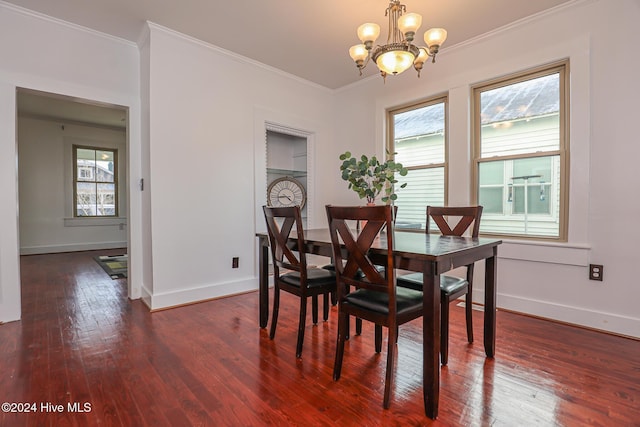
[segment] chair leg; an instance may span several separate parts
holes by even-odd
[[[356,335],[361,335],[362,331],[362,319],[360,318],[356,318],[356,323],[355,321],[356,327]]]
[[[376,354],[381,352],[382,342],[382,326],[377,324],[375,326],[375,350]]]
[[[337,381],[340,377],[343,357],[344,351],[345,341],[347,338],[348,328],[349,316],[340,311],[339,313],[338,326],[338,334],[336,348],[336,353],[334,365],[333,379]]]
[[[347,319],[346,322],[345,333],[344,331],[345,340],[349,340],[350,338],[350,316],[347,315],[346,318]],[[340,311],[339,309],[338,311]]]
[[[327,293],[326,292],[323,296],[323,320],[326,322],[328,320],[329,312],[329,294]]]
[[[277,284],[274,287],[274,294],[273,311],[271,323],[270,334],[269,336],[272,340],[275,336],[276,329],[278,318],[279,308],[280,294],[280,290]]]
[[[304,333],[306,324],[306,311],[307,303],[306,298],[301,298],[299,326],[298,330],[298,334],[296,350],[296,357],[300,359],[302,351],[304,337]]]
[[[465,311],[466,317],[467,335],[469,343],[473,343],[474,339],[473,332],[473,324],[472,317],[473,305],[471,288],[470,287],[466,296]]]
[[[333,306],[337,305],[337,291],[333,291],[332,293],[331,291],[331,303]]]
[[[448,345],[449,323],[449,306],[450,304],[448,300],[441,300],[441,334],[440,338],[441,342],[440,346],[441,354],[441,363],[443,366],[448,364]]]
[[[318,320],[318,295],[313,295],[312,298],[312,314],[313,324],[317,326]]]
[[[393,387],[393,373],[396,349],[396,333],[397,329],[394,325],[390,325],[389,330],[388,344],[387,361],[386,371],[385,378],[385,385],[383,405],[383,409],[388,409],[390,405],[390,399],[391,391]]]

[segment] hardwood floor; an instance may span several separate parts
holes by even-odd
[[[486,359],[482,344],[482,312],[474,312],[476,343],[467,345],[463,309],[452,305],[449,364],[441,370],[440,416],[435,422],[425,417],[422,404],[420,319],[401,327],[394,387],[390,410],[382,410],[386,353],[375,355],[373,327],[365,323],[362,334],[347,342],[341,380],[332,381],[337,314],[333,306],[329,321],[314,326],[308,321],[302,359],[295,359],[298,300],[283,292],[276,340],[269,340],[267,330],[258,328],[258,297],[256,292],[150,314],[141,302],[126,299],[126,280],[111,280],[92,258],[96,252],[22,256],[22,321],[0,325],[0,402],[35,403],[35,413],[0,412],[0,426],[184,426],[195,425],[240,426],[285,425],[316,426],[440,425],[459,426],[640,426],[640,342],[499,311],[496,359]],[[69,404],[86,412],[70,412]]]

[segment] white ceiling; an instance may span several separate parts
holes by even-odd
[[[64,122],[68,124],[80,124],[119,129],[125,129],[127,125],[126,119],[127,115],[127,108],[100,104],[81,99],[19,88],[17,95],[17,112],[20,117],[26,117]]]
[[[377,22],[381,27],[380,43],[387,39],[387,20],[385,16],[388,0],[178,0],[8,0],[12,4],[131,41],[138,41],[146,21],[150,21],[287,72],[323,86],[333,89],[355,82],[360,78],[356,68],[348,54],[349,47],[358,43],[356,28],[364,22]],[[415,12],[423,15],[423,25],[416,40],[421,42],[424,31],[432,27],[444,27],[449,33],[443,49],[571,0],[403,0],[408,12]],[[376,67],[370,64],[365,75],[376,74]]]
[[[147,20],[209,43],[331,89],[335,89],[353,83],[364,77],[377,74],[377,69],[372,63],[365,69],[361,78],[348,53],[349,46],[359,43],[355,29],[364,22],[375,22],[381,26],[380,44],[387,39],[387,19],[385,15],[389,0],[234,0],[230,1],[210,0],[8,0],[9,3],[69,22],[134,42],[139,40]],[[532,15],[574,0],[404,0],[408,11],[423,15],[423,25],[416,40],[421,42],[424,31],[432,27],[442,27],[448,30],[448,38],[441,51],[452,46]],[[46,116],[45,106],[38,104],[31,94],[23,96],[22,112]],[[49,99],[49,115],[61,115],[74,99]],[[122,121],[121,116],[114,116],[105,124],[112,125]],[[92,115],[102,107],[88,106],[87,114]],[[423,75],[427,73],[432,64],[427,63]],[[40,109],[28,112],[27,107]]]

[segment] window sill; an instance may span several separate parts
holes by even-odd
[[[508,240],[502,239],[503,243],[498,249],[498,258],[557,264],[579,266],[589,266],[589,254],[591,247],[586,244],[560,243],[550,242]]]
[[[84,218],[79,218],[64,218],[64,227],[77,227],[100,226],[120,226],[121,230],[127,223],[127,217],[116,217],[102,218],[98,217]]]

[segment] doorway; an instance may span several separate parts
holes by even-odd
[[[128,174],[128,109],[122,106],[110,105],[94,101],[27,89],[18,88],[16,94],[18,165],[18,198],[20,255],[68,252],[122,248],[128,253],[129,246],[128,213],[129,209]],[[94,161],[85,159],[87,153],[96,155]]]

